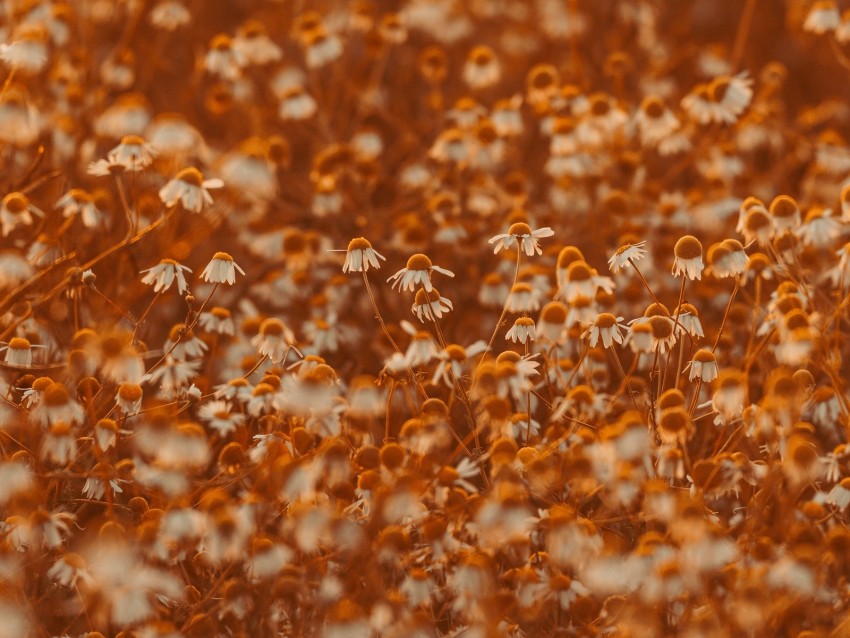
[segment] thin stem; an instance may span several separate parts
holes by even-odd
[[[640,411],[636,402],[635,396],[629,382],[629,377],[623,367],[618,354],[613,347],[605,350],[610,352],[621,375],[622,379],[622,384],[628,389],[628,393],[635,409],[638,413]]]
[[[392,380],[388,394],[386,413],[385,418],[385,422],[384,443],[390,440],[390,409],[396,385],[396,381]]]
[[[693,397],[688,411],[690,416],[692,416],[695,410],[697,405],[702,383],[702,378],[698,378]]]
[[[459,377],[455,375],[454,371],[451,365],[447,365],[447,369],[452,379],[456,394],[463,404],[467,413],[468,418],[471,431],[472,431],[476,448],[480,448],[480,442],[472,407],[468,393],[464,387]],[[447,347],[447,343],[443,334],[437,316],[432,317],[440,344],[444,351]]]
[[[527,393],[527,406],[527,426],[526,431],[525,446],[527,447],[530,439],[531,421],[531,387]],[[526,337],[524,344],[524,356],[527,357],[529,353],[529,341]]]
[[[737,70],[742,58],[752,22],[757,0],[748,0],[743,10],[741,19],[739,23],[733,48],[732,55],[730,60],[733,71]]]
[[[679,297],[676,309],[673,330],[674,336],[679,325],[679,320],[682,304],[684,299],[684,295],[687,277],[683,274]],[[665,361],[665,366],[663,374],[661,387],[666,388],[666,377],[668,372],[670,357],[672,353],[672,347],[668,352]],[[680,369],[677,369],[676,380],[676,385],[673,387],[678,387],[680,376]]]
[[[725,310],[719,330],[716,339],[712,348],[713,353],[717,348],[730,311],[731,307],[739,288],[739,283],[736,277],[735,285],[731,294]]]
[[[187,326],[184,320],[184,328],[177,337],[167,352],[152,366],[148,369],[147,374],[155,369],[165,361],[181,342],[182,338],[188,334],[193,329],[205,307],[216,291],[220,284],[216,282],[212,289],[196,313],[191,323]],[[191,316],[191,310],[188,316]]]
[[[504,303],[499,317],[487,345],[485,353],[490,351],[507,312],[508,307],[513,293],[513,288],[517,281],[519,270],[522,252],[517,244],[517,256],[514,275],[509,292]],[[483,356],[479,361],[473,374],[473,380],[477,377],[478,371],[484,360]]]
[[[128,224],[128,235],[133,235],[136,231],[134,217],[129,205],[120,175],[116,173],[114,177],[122,207]]]
[[[108,303],[112,308],[131,323],[135,323],[135,318],[126,311],[119,306],[107,296],[98,289],[95,285],[90,283],[89,288]]]
[[[262,364],[268,359],[268,355],[263,355],[251,369],[244,374],[242,378],[247,379],[258,369],[259,369]]]
[[[376,317],[386,337],[396,352],[403,354],[395,341],[391,335],[385,323],[379,310],[368,279],[366,272],[362,271],[363,278],[367,292],[370,301]]]
[[[151,301],[137,321],[133,331],[132,340],[133,344],[137,342],[137,335],[138,331],[146,319],[149,313],[152,309],[154,305],[165,290],[159,290],[152,299]]]
[[[655,303],[660,306],[663,306],[654,293],[650,287],[648,282],[639,269],[632,258],[628,260],[632,266],[639,277]]]

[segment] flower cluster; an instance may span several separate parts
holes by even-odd
[[[850,65],[850,17],[834,0],[659,2],[649,0],[488,2],[441,0],[204,3],[29,0],[0,5],[0,637],[91,638],[505,636],[838,636],[850,625],[850,374],[850,122],[845,74]]]

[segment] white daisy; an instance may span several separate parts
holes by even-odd
[[[548,227],[532,230],[529,225],[523,222],[518,222],[511,225],[507,233],[497,235],[488,240],[488,243],[495,244],[494,249],[494,253],[498,253],[502,248],[510,248],[514,243],[518,244],[519,250],[523,251],[529,256],[533,256],[535,252],[539,255],[543,253],[539,245],[538,240],[544,237],[549,237],[554,235],[554,231]]]
[[[233,260],[232,256],[224,252],[216,252],[200,276],[206,281],[213,283],[221,283],[234,284],[236,279],[236,270],[243,275],[247,273]]]
[[[398,284],[400,290],[414,291],[417,284],[421,285],[425,290],[430,292],[433,288],[430,279],[432,271],[436,271],[442,274],[450,277],[454,277],[454,273],[433,264],[428,256],[418,252],[409,258],[406,267],[398,271],[386,280],[392,283],[393,290]]]
[[[217,178],[205,179],[202,173],[193,166],[182,170],[171,180],[160,189],[158,195],[166,207],[173,207],[179,202],[186,210],[197,213],[213,204],[213,199],[209,192],[210,189],[216,189],[224,186],[224,182]]]
[[[141,271],[140,274],[145,274],[141,281],[145,284],[152,285],[155,293],[163,292],[169,289],[173,282],[177,282],[178,294],[183,295],[189,287],[188,286],[183,272],[193,272],[187,267],[182,265],[171,259],[162,259],[159,264],[151,268]]]
[[[630,265],[629,261],[637,261],[646,256],[647,252],[645,248],[646,242],[642,241],[635,244],[627,244],[620,247],[608,261],[609,269],[615,274],[625,267]]]
[[[380,269],[380,263],[377,258],[386,261],[385,257],[373,249],[370,242],[362,237],[358,237],[351,240],[346,251],[345,261],[342,268],[343,273],[350,272],[364,272],[368,270],[370,266],[376,269]]]

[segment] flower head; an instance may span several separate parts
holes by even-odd
[[[691,280],[700,279],[704,268],[702,244],[694,237],[690,235],[685,235],[678,240],[674,248],[674,262],[672,272],[674,276],[685,275]]]
[[[179,203],[188,211],[200,213],[204,208],[213,205],[213,199],[208,190],[223,187],[224,182],[217,178],[205,179],[202,173],[193,166],[182,170],[171,180],[160,189],[158,194],[165,207],[171,207]]]
[[[615,274],[625,267],[629,266],[631,261],[637,261],[646,256],[645,241],[642,241],[635,244],[626,244],[620,247],[608,261],[609,269]]]
[[[213,283],[224,283],[231,284],[235,283],[236,275],[236,270],[243,275],[246,273],[238,265],[228,253],[222,252],[216,252],[200,276],[206,281]]]
[[[536,332],[534,320],[529,317],[518,317],[515,321],[513,326],[506,332],[505,339],[522,344],[526,344],[527,342],[536,340]]]
[[[370,242],[362,236],[351,240],[346,251],[345,261],[342,268],[343,272],[364,272],[368,270],[370,266],[376,269],[380,269],[380,263],[377,258],[386,261],[385,257],[373,249]]]
[[[433,264],[428,256],[424,254],[418,253],[411,256],[408,260],[406,267],[398,271],[386,281],[393,281],[392,288],[395,288],[397,284],[400,290],[414,291],[418,283],[426,290],[430,292],[433,288],[430,278],[432,272],[435,271],[450,277],[454,277],[454,273]]]
[[[532,230],[529,225],[523,222],[518,222],[511,225],[507,233],[496,235],[487,241],[491,244],[495,244],[494,253],[498,253],[503,248],[509,248],[515,243],[519,245],[519,250],[523,251],[529,256],[533,256],[535,252],[539,255],[543,253],[538,243],[540,238],[554,236],[554,231],[548,227]]]
[[[590,347],[595,347],[601,337],[604,348],[610,348],[615,342],[623,345],[623,336],[620,330],[628,328],[622,322],[625,318],[616,316],[610,313],[601,313],[586,331],[582,335],[583,338],[588,338]]]
[[[155,294],[168,290],[176,280],[178,293],[182,295],[187,291],[188,285],[183,272],[193,272],[187,267],[182,265],[171,259],[162,259],[159,264],[151,268],[141,271],[144,276],[141,281],[146,284],[153,286]]]
[[[435,287],[429,290],[423,289],[419,289],[416,294],[412,310],[419,320],[423,322],[427,320],[436,321],[436,318],[440,318],[449,311],[453,309],[451,301],[444,297],[440,296],[439,292]]]

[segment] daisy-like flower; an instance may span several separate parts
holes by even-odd
[[[739,241],[732,239],[726,239],[710,247],[707,253],[707,258],[710,265],[711,274],[718,278],[737,277],[745,272],[749,258],[743,246]]]
[[[141,409],[143,397],[143,391],[142,386],[134,383],[122,383],[119,387],[116,396],[116,404],[122,411],[126,415],[133,415],[138,413]]]
[[[200,326],[204,331],[233,336],[235,333],[235,326],[230,312],[227,308],[219,307],[213,307],[210,311],[201,313],[198,320]]]
[[[568,312],[568,308],[562,303],[558,301],[554,301],[546,304],[541,311],[539,319],[537,323],[537,330],[541,339],[552,344],[561,344],[565,342],[567,334],[565,329]]]
[[[590,347],[595,347],[601,337],[604,349],[612,347],[613,343],[623,344],[624,339],[620,329],[627,329],[627,326],[623,324],[624,318],[616,316],[610,313],[600,313],[588,329],[582,334],[582,338],[588,338]]]
[[[419,289],[416,294],[414,303],[412,307],[412,311],[420,321],[424,322],[427,320],[434,321],[453,309],[451,301],[444,297],[440,296],[439,292],[435,287],[429,290],[423,289]]]
[[[152,25],[158,28],[168,31],[174,31],[180,27],[190,23],[192,17],[190,11],[181,3],[175,0],[163,0],[155,5],[151,10],[149,14],[149,20]]]
[[[724,124],[734,124],[748,107],[753,95],[752,85],[753,81],[745,71],[735,76],[721,76],[716,78],[709,84],[700,84],[690,93],[683,98],[681,104],[690,117],[701,124],[719,123]]]
[[[40,72],[44,67],[48,59],[47,38],[47,31],[39,25],[24,25],[15,31],[12,42],[0,44],[0,59],[13,70],[33,74]]]
[[[502,248],[509,248],[515,243],[519,245],[519,250],[523,251],[529,256],[533,256],[535,252],[539,255],[543,253],[539,245],[539,239],[552,236],[554,235],[554,231],[548,227],[532,230],[529,225],[523,222],[518,222],[511,225],[507,233],[497,235],[489,239],[487,243],[494,244],[494,253],[498,253]]]
[[[505,339],[516,343],[525,344],[530,341],[536,341],[536,335],[535,322],[529,317],[518,317],[515,321],[513,326],[506,332]]]
[[[490,47],[481,45],[474,48],[469,55],[463,70],[463,80],[473,89],[482,89],[494,85],[499,79],[501,75],[501,68],[498,60],[494,52]]]
[[[692,304],[684,303],[678,309],[678,322],[681,329],[682,329],[692,337],[704,337],[704,333],[697,309]]]
[[[83,224],[86,228],[92,228],[99,227],[105,218],[103,212],[98,209],[91,194],[82,189],[73,188],[66,193],[56,202],[55,209],[61,209],[64,218],[70,218],[79,214]]]
[[[706,348],[702,348],[695,353],[691,362],[685,367],[690,369],[689,374],[689,380],[692,381],[698,378],[704,382],[710,382],[717,378],[719,372],[716,357],[712,351]]]
[[[819,207],[815,207],[806,214],[805,221],[799,229],[800,237],[804,245],[820,248],[824,248],[830,246],[834,240],[841,236],[843,229],[840,219],[832,216],[832,210]]]
[[[227,80],[236,80],[241,76],[242,68],[246,65],[247,61],[241,51],[233,46],[233,41],[229,35],[223,34],[218,34],[211,40],[209,49],[204,60],[204,69],[212,74],[217,75]]]
[[[674,249],[674,260],[672,272],[673,276],[686,275],[690,280],[700,279],[704,268],[702,244],[694,237],[690,235],[685,235],[676,242]]]
[[[362,237],[351,239],[347,248],[345,259],[342,269],[343,273],[350,272],[364,272],[368,270],[370,266],[376,269],[380,269],[380,263],[377,258],[386,261],[385,257],[373,249],[370,242],[366,239]]]
[[[652,337],[652,350],[664,354],[675,346],[677,336],[674,321],[666,316],[656,315],[649,318],[647,322],[651,329]]]
[[[438,355],[439,349],[429,331],[417,330],[415,326],[406,320],[402,320],[400,324],[403,330],[412,337],[403,357],[411,368],[427,364]]]
[[[219,178],[205,179],[201,171],[193,167],[189,167],[178,172],[176,176],[160,189],[158,195],[167,208],[174,206],[179,202],[186,210],[198,213],[213,204],[213,199],[209,192],[210,189],[217,189],[224,186],[224,182]]]
[[[21,337],[13,337],[6,346],[0,347],[0,351],[5,350],[4,363],[16,366],[31,366],[33,356],[32,345],[28,339]]]
[[[44,427],[60,422],[72,425],[79,425],[85,421],[85,412],[82,406],[76,401],[72,399],[70,393],[65,385],[57,382],[52,382],[44,389],[41,399],[31,412],[32,420]]]
[[[817,34],[822,34],[834,30],[839,27],[841,20],[838,7],[834,0],[817,0],[812,6],[804,21],[803,28],[806,31]]]
[[[158,265],[140,272],[144,276],[141,281],[145,284],[152,285],[155,293],[163,292],[169,289],[173,282],[177,281],[177,288],[180,295],[184,294],[189,289],[183,272],[193,272],[188,268],[171,259],[162,259]]]
[[[792,197],[785,195],[781,195],[774,198],[770,205],[769,211],[773,217],[777,231],[789,230],[793,230],[799,227],[801,223],[801,211],[798,203]]]
[[[236,270],[243,275],[247,273],[234,261],[232,256],[224,252],[216,252],[211,260],[205,268],[201,275],[205,281],[213,283],[221,283],[234,284],[236,279]]]
[[[298,350],[294,347],[295,339],[294,333],[286,326],[282,320],[275,318],[270,318],[263,321],[260,327],[259,333],[252,339],[252,344],[257,347],[260,354],[267,357],[274,363],[279,363],[285,359],[286,355],[290,349]]]
[[[454,273],[448,270],[432,264],[430,258],[424,254],[418,253],[411,256],[408,260],[406,267],[398,271],[386,280],[392,283],[393,290],[398,284],[400,291],[405,290],[414,291],[418,283],[427,291],[430,292],[434,289],[430,279],[433,270],[449,277],[454,277]]]
[[[648,147],[654,147],[666,139],[679,129],[681,125],[677,117],[666,105],[660,96],[647,96],[642,102],[639,109],[634,117],[634,121],[637,126],[642,144]]]
[[[230,402],[223,400],[213,400],[205,403],[199,408],[198,413],[199,418],[203,421],[211,428],[215,430],[220,436],[225,437],[242,425],[245,420],[245,415],[241,413],[232,411]]]
[[[31,226],[33,223],[33,215],[44,218],[44,214],[40,209],[33,205],[25,194],[18,192],[13,192],[6,195],[0,204],[0,229],[3,237],[8,236],[13,230],[19,226]]]
[[[479,340],[467,347],[464,347],[458,344],[450,344],[437,354],[439,361],[434,371],[431,381],[434,384],[441,380],[448,388],[453,388],[453,378],[460,379],[463,372],[463,367],[467,362],[471,358],[486,351],[488,346],[483,340]]]
[[[557,296],[564,299],[571,304],[581,297],[594,299],[598,290],[602,288],[608,295],[614,291],[614,283],[610,278],[599,275],[597,271],[581,259],[570,263],[560,284]]]
[[[631,261],[637,261],[646,256],[647,252],[645,248],[646,242],[642,241],[635,244],[626,244],[617,249],[615,253],[608,261],[609,269],[615,274],[625,267],[629,266]]]
[[[162,364],[152,371],[145,374],[142,380],[160,388],[161,397],[168,399],[174,398],[180,389],[188,385],[190,380],[196,376],[201,366],[201,360],[180,361],[168,355]]]
[[[163,351],[170,353],[173,358],[181,361],[199,358],[203,356],[208,347],[204,341],[194,335],[193,330],[184,331],[184,325],[181,323],[174,325],[170,331],[169,338],[164,342]]]
[[[152,164],[154,159],[157,155],[156,150],[141,137],[137,135],[127,135],[122,138],[120,143],[107,153],[107,159],[110,164],[121,166],[127,171],[139,171]]]

